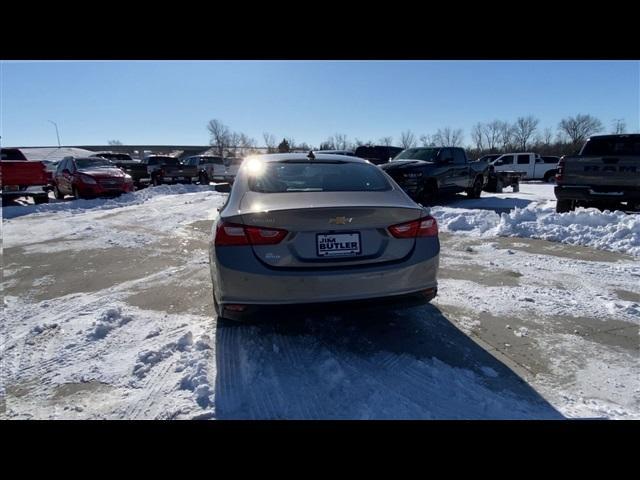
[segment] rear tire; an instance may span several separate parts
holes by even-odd
[[[57,186],[58,185],[54,186],[54,195],[57,200],[63,200],[65,196],[58,188]]]
[[[554,170],[552,170],[545,173],[544,177],[544,181],[547,183],[555,183],[555,179],[556,171]]]
[[[561,199],[557,200],[556,211],[558,213],[564,213],[569,212],[575,210],[575,202],[572,200],[568,199],[564,199],[560,200]]]
[[[435,204],[438,196],[438,190],[437,186],[432,183],[429,183],[424,186],[421,194],[419,199],[420,203],[425,206],[429,206]]]

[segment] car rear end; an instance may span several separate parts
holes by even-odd
[[[216,296],[226,317],[241,315],[266,305],[283,305],[353,301],[420,293],[426,301],[437,294],[437,276],[440,248],[436,221],[421,207],[413,202],[375,167],[359,160],[357,166],[371,170],[365,173],[345,162],[333,164],[330,168],[316,168],[313,162],[306,166],[318,173],[318,179],[299,182],[305,185],[304,191],[263,190],[255,183],[242,193],[243,186],[251,185],[251,179],[241,172],[232,192],[229,206],[224,209],[214,228],[210,251],[212,276]],[[368,182],[372,190],[360,188]],[[286,166],[280,178],[287,178]],[[370,175],[369,181],[357,176]]]
[[[3,149],[3,158],[0,162],[0,182],[2,190],[2,197],[3,201],[14,200],[21,197],[32,197],[35,203],[44,203],[48,202],[48,188],[50,181],[50,177],[48,172],[44,163],[40,161],[32,161],[26,160],[22,154],[14,156],[10,150],[18,150],[16,149]],[[9,158],[17,158],[14,160],[9,160]]]
[[[640,135],[612,135],[593,137],[584,145],[580,155],[563,157],[559,161],[554,192],[558,201],[570,209],[576,206],[607,206],[616,207],[625,202],[630,209],[640,209]]]

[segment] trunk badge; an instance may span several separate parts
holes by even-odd
[[[352,222],[353,218],[351,217],[337,216],[339,217],[331,218],[329,219],[329,223],[332,224],[340,225],[344,225]]]

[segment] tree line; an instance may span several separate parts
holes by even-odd
[[[498,120],[475,123],[470,132],[471,143],[465,146],[470,158],[477,158],[486,154],[519,151],[533,151],[542,155],[562,155],[575,153],[589,136],[606,131],[603,123],[597,118],[588,114],[579,114],[575,116],[563,118],[554,130],[548,127],[541,131],[539,127],[539,120],[531,115],[519,117],[513,122]],[[256,140],[243,133],[233,131],[219,120],[213,119],[206,125],[210,135],[210,144],[214,152],[221,156],[243,156],[255,153],[284,153],[294,151],[323,150],[353,150],[360,146],[374,145],[397,146],[404,148],[410,148],[418,146],[446,146],[463,147],[465,138],[463,129],[446,126],[431,134],[416,134],[410,130],[405,130],[395,139],[391,136],[380,137],[377,141],[356,139],[351,141],[345,133],[337,133],[328,137],[317,148],[304,142],[297,142],[291,137],[283,137],[279,143],[276,136],[268,132],[263,133],[263,146],[258,146]],[[612,122],[610,133],[627,133],[626,121],[617,119]]]

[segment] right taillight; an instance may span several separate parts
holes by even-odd
[[[396,238],[406,238],[429,237],[438,236],[438,229],[436,219],[430,216],[428,216],[420,219],[395,225],[388,227],[389,232]]]
[[[279,243],[285,238],[288,232],[282,229],[265,228],[253,226],[247,226],[225,222],[220,222],[216,227],[215,246],[261,245],[271,245]]]

